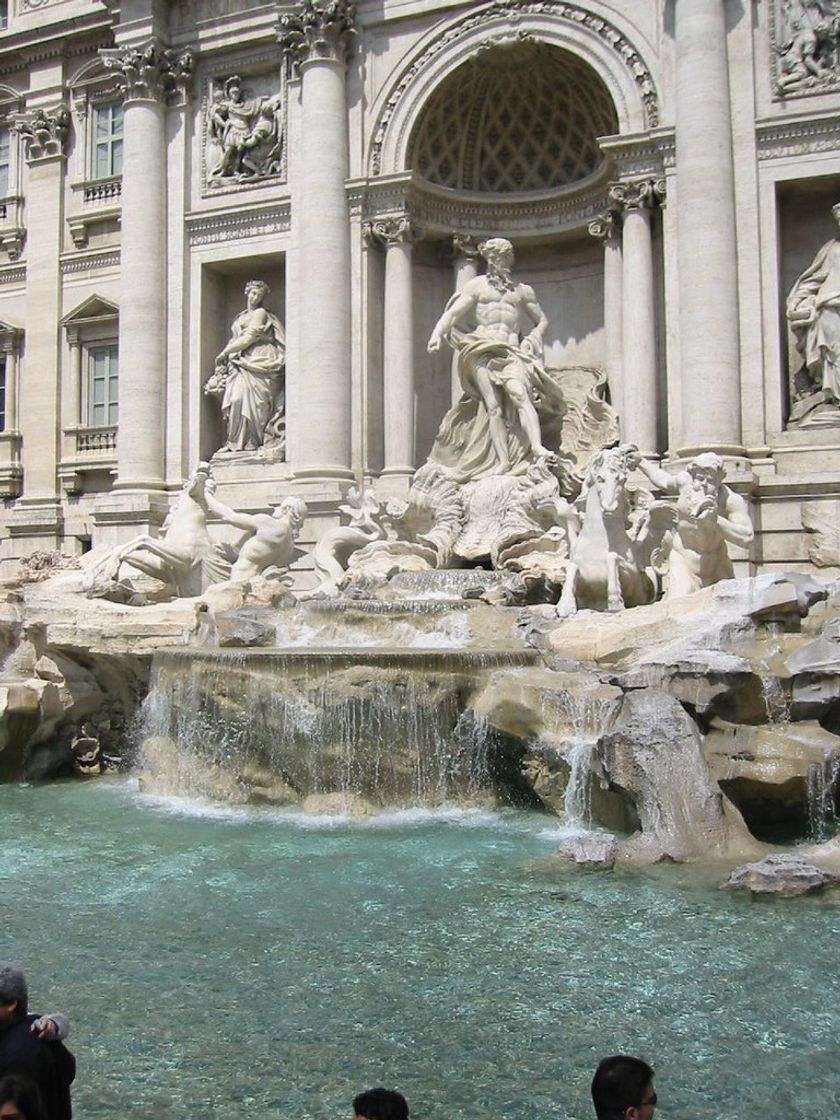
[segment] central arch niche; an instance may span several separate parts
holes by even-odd
[[[409,139],[408,165],[433,184],[458,191],[496,194],[567,189],[597,172],[604,160],[596,138],[619,132],[617,112],[604,82],[587,63],[563,49],[536,42],[522,42],[481,51],[444,79],[430,97]]]

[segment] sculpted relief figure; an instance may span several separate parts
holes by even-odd
[[[783,0],[782,13],[782,35],[779,50],[781,75],[778,80],[779,90],[784,93],[830,83],[838,79],[838,47],[840,43],[840,7],[835,0]]]
[[[791,419],[794,423],[818,407],[828,405],[833,412],[840,403],[840,239],[834,238],[823,245],[810,265],[796,282],[787,299],[787,317],[797,342],[797,348],[804,358],[804,368],[795,387]],[[832,207],[832,214],[840,225],[840,203]]]
[[[272,448],[282,454],[285,442],[285,387],[283,373],[285,358],[285,332],[278,318],[262,305],[269,291],[268,286],[260,280],[250,280],[245,287],[247,306],[233,321],[230,340],[217,357],[214,372],[205,385],[205,394],[221,398],[222,414],[226,429],[226,441],[221,450],[225,452],[253,451],[262,448]]]
[[[245,97],[239,77],[231,76],[220,86],[215,87],[207,116],[207,134],[220,153],[215,163],[208,171],[208,183],[217,184],[279,173],[281,166],[283,131],[281,111],[281,93],[268,97]]]
[[[513,280],[513,249],[509,240],[493,237],[479,246],[488,266],[485,274],[473,279],[451,297],[428,342],[428,352],[437,352],[444,341],[456,352],[458,374],[465,396],[462,406],[456,406],[445,418],[430,458],[448,469],[456,480],[463,482],[491,475],[525,471],[529,463],[540,458],[551,460],[554,455],[543,443],[537,399],[544,397],[548,406],[559,397],[559,388],[545,370],[543,340],[548,321],[531,287]]]
[[[724,483],[725,467],[723,460],[716,453],[706,452],[690,460],[682,471],[672,475],[648,461],[640,460],[637,465],[655,487],[667,494],[676,496],[676,524],[665,535],[659,551],[666,566],[664,599],[672,599],[686,595],[735,575],[727,547],[728,542],[746,548],[753,539],[754,533],[746,501]]]
[[[91,596],[114,597],[123,564],[159,581],[164,585],[157,598],[197,596],[211,584],[227,579],[230,567],[224,549],[214,543],[207,528],[208,486],[212,476],[208,463],[200,463],[185,483],[180,494],[161,527],[161,538],[142,534],[116,548],[89,572],[85,582],[85,590]]]

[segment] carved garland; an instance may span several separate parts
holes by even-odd
[[[585,10],[578,5],[552,0],[494,0],[488,7],[455,23],[433,42],[406,70],[387,102],[376,131],[372,153],[373,175],[380,175],[382,152],[385,136],[395,109],[415,77],[436,56],[460,37],[485,23],[514,12],[524,14],[549,14],[555,17],[584,27],[598,35],[621,57],[640,89],[648,128],[656,128],[659,123],[659,100],[650,72],[637,52],[622,34],[606,20]]]

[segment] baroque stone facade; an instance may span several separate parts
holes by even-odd
[[[518,275],[532,288],[549,324],[541,340],[547,367],[603,371],[620,424],[619,439],[644,457],[630,487],[661,469],[679,477],[689,459],[712,451],[724,459],[727,485],[749,505],[756,537],[731,549],[737,571],[832,566],[833,550],[813,548],[814,525],[830,525],[840,500],[840,400],[832,342],[837,312],[826,294],[838,242],[832,208],[840,198],[840,4],[827,0],[577,0],[491,0],[485,3],[203,0],[117,5],[99,0],[28,0],[13,5],[0,38],[0,497],[0,574],[45,546],[73,554],[156,534],[198,462],[211,461],[219,503],[257,517],[289,495],[305,500],[308,517],[298,539],[305,552],[337,526],[350,488],[374,483],[382,501],[406,499],[412,474],[433,455],[441,420],[461,394],[457,354],[426,344],[452,291],[461,292],[485,267],[478,246],[494,236],[514,243]],[[222,518],[211,527],[222,545],[228,531]]]

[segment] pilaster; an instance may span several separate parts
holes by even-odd
[[[611,402],[618,413],[624,439],[624,408],[622,359],[623,347],[623,258],[621,234],[621,219],[618,210],[607,210],[589,223],[588,232],[603,243],[604,251],[604,297],[605,368],[607,373]]]
[[[464,286],[479,275],[479,260],[480,256],[478,239],[469,235],[455,233],[452,238],[453,260],[453,290],[457,292],[462,290]],[[451,402],[453,406],[458,403],[463,395],[463,389],[458,372],[458,356],[453,352],[451,364]]]

